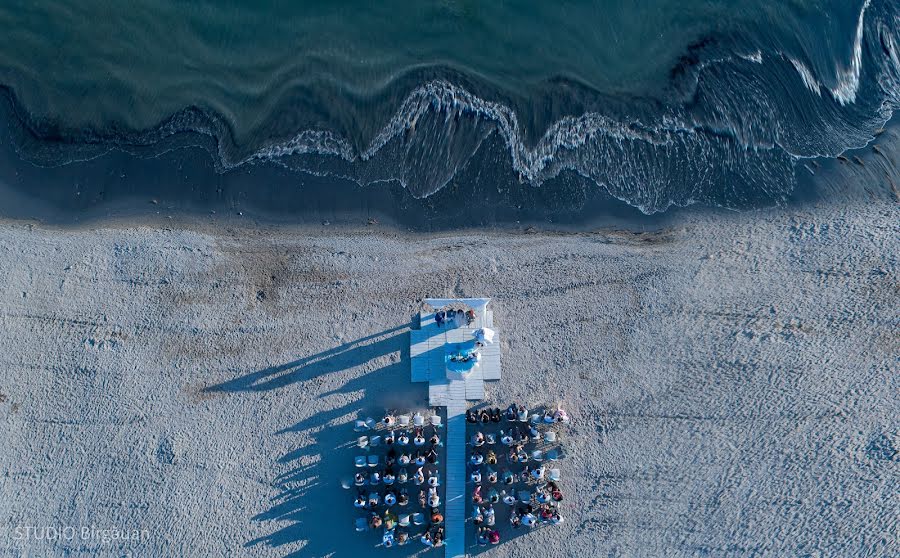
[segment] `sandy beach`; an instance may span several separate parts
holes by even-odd
[[[896,503],[900,413],[897,256],[900,245],[900,207],[886,194],[872,201],[728,214],[686,213],[661,229],[640,233],[602,229],[580,233],[473,231],[427,237],[372,227],[311,230],[230,227],[200,231],[145,226],[60,230],[18,221],[0,225],[0,359],[0,471],[0,554],[7,556],[375,556],[377,536],[353,533],[352,496],[339,485],[352,470],[352,420],[392,407],[425,408],[426,387],[409,382],[409,327],[425,296],[489,296],[503,341],[504,378],[487,388],[490,403],[563,404],[575,418],[564,441],[565,524],[516,537],[484,552],[485,556],[890,556],[897,551],[898,517]],[[61,529],[45,541],[23,527]],[[408,555],[422,548],[415,543],[390,552]],[[78,529],[67,541],[64,528]]]

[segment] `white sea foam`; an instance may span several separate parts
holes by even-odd
[[[866,11],[870,4],[870,0],[866,0],[861,9],[858,19],[852,55],[850,64],[848,68],[838,67],[837,75],[838,79],[836,86],[830,90],[835,99],[843,106],[855,102],[860,80],[860,75],[862,63],[862,43],[864,32],[864,18]]]
[[[754,52],[749,54],[743,54],[739,55],[742,59],[758,64],[763,64],[763,54],[761,50],[758,50]]]
[[[804,64],[798,60],[792,57],[788,57],[788,58],[802,79],[807,89],[819,96],[821,96],[821,87],[822,87],[809,68]]]

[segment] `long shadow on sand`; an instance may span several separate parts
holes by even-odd
[[[280,435],[299,437],[307,443],[278,457],[275,469],[283,471],[271,481],[278,493],[272,498],[270,508],[251,519],[276,527],[270,534],[248,541],[244,546],[266,545],[274,549],[284,548],[287,557],[368,556],[377,551],[375,546],[381,542],[380,532],[355,533],[354,521],[363,514],[352,506],[357,489],[343,490],[341,481],[354,475],[353,455],[365,453],[354,445],[358,435],[353,429],[355,417],[379,417],[387,409],[426,408],[428,390],[410,382],[408,325],[391,328],[340,346],[278,366],[271,367],[210,387],[209,391],[227,392],[272,390],[295,384],[302,390],[305,382],[326,374],[361,367],[369,369],[337,388],[317,395],[322,399],[338,394],[353,394],[349,402],[313,415],[276,433]],[[391,554],[412,555],[424,548],[416,540],[407,545],[391,549]]]

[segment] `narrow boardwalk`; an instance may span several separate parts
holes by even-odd
[[[445,558],[462,558],[465,554],[465,510],[466,466],[465,462],[466,426],[465,418],[466,400],[462,397],[448,402],[447,411],[447,441],[446,496],[445,531],[446,535]]]

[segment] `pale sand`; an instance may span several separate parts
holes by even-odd
[[[503,343],[504,378],[487,386],[491,401],[564,404],[573,415],[563,464],[566,523],[512,539],[484,552],[488,556],[897,556],[900,411],[897,256],[900,245],[900,210],[895,200],[879,200],[839,207],[678,218],[672,227],[654,233],[526,234],[476,232],[429,238],[375,230],[312,233],[242,230],[214,233],[135,228],[64,232],[21,224],[0,225],[0,532],[0,554],[7,556],[325,556],[408,555],[418,544],[388,552],[371,548],[377,537],[353,533],[352,495],[339,488],[337,479],[352,472],[351,419],[391,406],[425,406],[425,385],[409,383],[408,334],[410,319],[424,296],[490,296]],[[90,527],[148,531],[144,542],[88,540],[27,540],[15,527]]]

